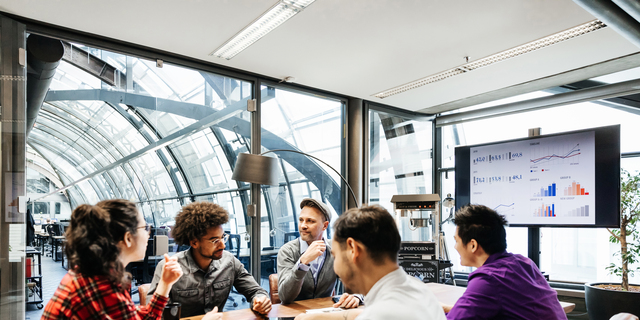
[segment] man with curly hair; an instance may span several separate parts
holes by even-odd
[[[183,270],[183,276],[174,284],[169,296],[170,302],[181,302],[181,317],[187,317],[205,314],[217,307],[219,311],[223,311],[225,303],[233,286],[251,302],[251,307],[254,311],[266,315],[271,309],[271,303],[267,293],[246,270],[243,265],[233,254],[224,250],[228,235],[224,233],[222,225],[228,222],[229,216],[227,211],[219,205],[208,202],[195,202],[184,206],[175,218],[175,225],[171,233],[178,245],[189,245],[190,249],[174,254]],[[153,295],[159,281],[164,261],[158,263],[148,295]]]

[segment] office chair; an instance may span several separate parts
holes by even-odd
[[[61,225],[57,224],[50,224],[46,225],[46,230],[49,235],[51,256],[57,261],[56,257],[58,249],[62,250],[62,246],[58,244],[57,248],[53,247],[54,241],[55,241],[53,237],[56,236],[62,236],[63,234],[63,229]],[[54,252],[55,248],[56,252]]]
[[[174,250],[175,252],[179,252],[184,251],[189,249],[191,247],[188,245],[176,245],[178,244],[174,245]]]
[[[285,233],[284,238],[284,243],[287,243],[299,237],[299,232],[297,231],[293,231],[295,232],[289,232]]]
[[[53,225],[51,224],[47,224],[43,225],[45,233],[49,236],[46,238],[42,240],[45,241],[46,245],[47,246],[43,245],[45,249],[45,254],[43,254],[47,257],[52,256],[53,244],[53,240],[52,236],[54,235],[53,229]]]
[[[151,248],[151,252],[149,252],[149,244],[147,247],[147,251],[143,263],[143,268],[142,283],[150,283],[153,277],[154,272],[158,262],[159,261],[158,256],[161,256],[168,252],[168,236],[164,235],[154,235],[153,242],[149,243],[152,244]],[[150,256],[153,256],[153,261],[149,261]],[[152,272],[149,271],[153,268]]]
[[[241,244],[240,235],[236,234],[230,234],[229,232],[229,240],[227,244],[227,248],[226,249],[233,254],[234,254],[235,257],[239,259],[240,257],[240,246]]]
[[[226,245],[225,249],[233,254],[238,260],[240,257],[240,252],[241,240],[240,235],[236,234],[232,234],[228,231],[225,231],[226,234],[229,234],[229,239]],[[228,298],[232,303],[233,307],[237,307],[239,303],[236,302],[234,297],[230,295]],[[239,294],[239,292],[233,286],[232,293]],[[246,302],[246,298],[243,295],[241,299],[243,303]]]

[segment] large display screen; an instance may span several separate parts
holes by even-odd
[[[485,205],[504,215],[511,226],[565,226],[569,227],[586,226],[618,227],[619,223],[620,193],[620,126],[615,126],[605,127],[531,138],[456,148],[456,204],[458,208],[469,203]]]

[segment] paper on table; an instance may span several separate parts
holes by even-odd
[[[310,314],[321,313],[326,313],[343,311],[345,309],[339,308],[327,307],[329,308],[312,309],[306,310],[306,313]]]

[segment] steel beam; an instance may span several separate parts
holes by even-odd
[[[613,29],[619,34],[640,48],[640,23],[620,7],[610,0],[572,0],[578,5]]]
[[[96,77],[107,84],[124,89],[126,86],[127,81],[126,76],[114,67],[97,57],[82,49],[67,42],[62,41],[64,48],[64,54],[62,59],[67,62]]]
[[[544,97],[506,104],[465,112],[443,116],[436,118],[436,125],[441,126],[448,125],[498,116],[501,116],[534,110],[555,107],[589,101],[612,98],[633,94],[640,93],[640,80],[637,79],[628,81],[585,89]]]
[[[151,97],[138,94],[96,89],[78,90],[50,91],[44,101],[102,100],[111,103],[123,103],[134,107],[170,113],[193,119],[201,119],[214,113],[214,109],[200,105]],[[321,167],[315,162],[304,156],[293,153],[281,154],[281,157],[308,178],[328,200],[336,212],[342,212],[340,185]],[[250,137],[251,127],[250,122],[237,117],[231,117],[215,124],[217,127],[236,132],[244,137]],[[268,149],[285,149],[298,150],[298,148],[285,140],[269,131],[262,129],[262,145]],[[243,99],[227,107],[220,112],[227,110],[245,110],[247,101]],[[273,91],[267,88],[260,91],[260,95],[268,99],[274,99]]]
[[[82,90],[63,90],[49,91],[44,101],[71,101],[75,100],[102,101],[113,104],[124,104],[151,110],[156,111],[169,113],[192,119],[201,119],[209,115],[213,114],[216,110],[202,105],[160,98],[133,93],[129,93],[121,91],[115,91],[104,89],[86,89]]]
[[[201,120],[190,125],[156,142],[126,156],[115,162],[87,175],[76,181],[50,193],[45,195],[46,196],[58,192],[63,191],[79,183],[92,178],[97,175],[101,174],[149,153],[157,150],[206,128],[227,119],[232,117],[241,112],[241,110],[236,110],[229,108],[227,108],[206,117]]]

